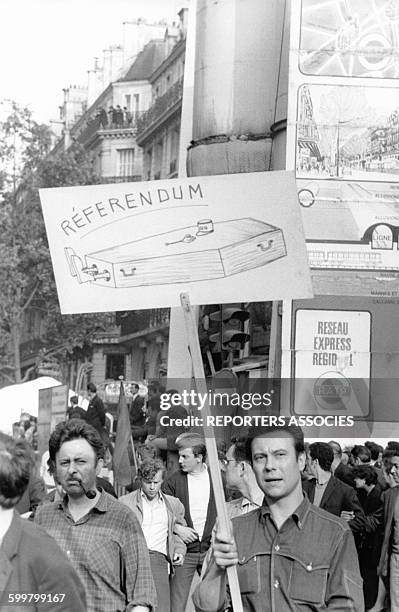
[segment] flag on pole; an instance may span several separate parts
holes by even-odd
[[[130,465],[128,448],[131,435],[131,432],[129,416],[124,389],[123,381],[120,382],[120,392],[118,404],[118,415],[116,437],[113,458],[114,477],[119,486],[125,486],[131,483],[132,479],[132,469]]]

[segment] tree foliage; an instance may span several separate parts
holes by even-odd
[[[2,169],[0,175],[2,200],[0,206],[0,325],[3,333],[0,343],[0,355],[8,377],[18,382],[21,378],[19,349],[24,321],[29,310],[37,310],[42,320],[40,342],[45,351],[59,346],[58,355],[62,354],[65,358],[89,353],[94,334],[105,327],[107,315],[75,315],[61,316],[58,301],[45,228],[40,205],[39,188],[94,184],[99,182],[87,153],[79,144],[75,143],[66,151],[50,152],[51,136],[50,129],[33,121],[29,111],[13,103],[10,115],[0,125],[0,161]],[[10,345],[12,349],[13,359],[10,364]]]

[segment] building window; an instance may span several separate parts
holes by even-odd
[[[134,107],[133,111],[134,113],[138,113],[139,112],[140,100],[140,95],[138,94],[134,94]]]
[[[125,378],[125,354],[106,354],[106,366],[105,379],[111,379],[118,380],[119,376],[123,376]]]
[[[131,105],[131,96],[130,94],[126,94],[125,97],[125,105],[129,112],[130,111],[132,110]]]
[[[154,162],[154,179],[157,174],[157,179],[161,178],[163,159],[163,140],[159,140],[155,147]]]
[[[152,166],[152,148],[149,148],[146,152],[145,156],[144,165],[144,175],[147,180],[151,180]]]
[[[123,177],[130,176],[134,176],[134,162],[135,152],[134,147],[130,149],[121,149],[117,150],[118,156],[118,176]]]
[[[170,135],[170,164],[169,173],[171,174],[177,171],[177,161],[179,157],[179,132],[173,128]]]

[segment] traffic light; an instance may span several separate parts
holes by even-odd
[[[210,320],[219,325],[218,331],[209,336],[210,341],[220,345],[226,350],[239,350],[244,348],[245,343],[249,341],[250,335],[244,331],[244,324],[249,318],[249,311],[235,307],[225,307],[221,304],[221,309],[213,312],[209,316]]]
[[[240,357],[239,351],[244,349],[246,344],[250,339],[250,335],[248,332],[250,313],[239,305],[213,305],[204,308],[202,319],[202,328],[206,335],[205,351],[207,354],[208,361],[212,359],[216,372],[224,367],[230,367],[234,364],[234,359]]]

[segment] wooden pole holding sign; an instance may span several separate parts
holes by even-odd
[[[207,423],[207,417],[211,414],[207,401],[202,409],[203,427],[211,477],[215,500],[217,513],[219,524],[223,533],[230,533],[230,528],[226,508],[223,488],[219,465],[217,449],[213,427]],[[186,327],[189,348],[197,390],[200,393],[205,394],[206,398],[208,392],[206,383],[198,335],[198,331],[193,311],[190,302],[188,293],[181,293],[180,297],[183,310]],[[229,583],[232,604],[234,612],[243,612],[240,590],[238,581],[237,570],[235,566],[227,567],[227,575]]]
[[[137,477],[138,471],[137,459],[136,454],[135,447],[133,437],[131,434],[130,438],[130,442],[133,455],[134,468],[135,468],[136,475]]]

